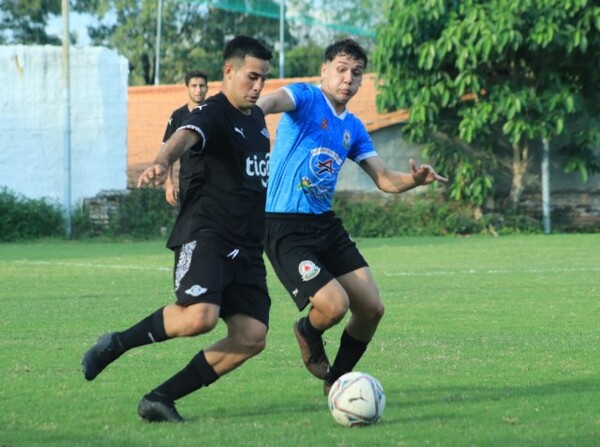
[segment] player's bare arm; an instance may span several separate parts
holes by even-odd
[[[177,203],[178,191],[175,184],[173,174],[174,176],[174,165],[171,165],[168,171],[167,177],[165,181],[165,196],[167,201],[171,206],[175,206]]]
[[[188,149],[198,142],[201,137],[197,132],[187,129],[179,129],[163,144],[156,158],[149,167],[145,169],[138,179],[137,186],[139,187],[151,184],[160,185],[164,183],[167,177],[170,168],[173,163],[180,158],[184,151]]]
[[[436,173],[434,169],[429,165],[425,164],[417,167],[413,159],[409,159],[410,172],[405,173],[389,169],[378,155],[364,160],[360,163],[361,168],[369,175],[379,189],[384,192],[391,193],[402,193],[421,185],[425,185],[435,182],[433,181],[447,182],[448,179]]]
[[[264,115],[280,113],[291,111],[295,109],[294,103],[288,94],[284,89],[279,89],[273,93],[262,96],[258,99],[257,104],[263,111]]]

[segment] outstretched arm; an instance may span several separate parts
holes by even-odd
[[[295,109],[295,105],[294,103],[288,94],[284,89],[280,88],[274,92],[260,97],[257,102],[257,104],[263,111],[264,115],[287,112]]]
[[[379,156],[374,156],[363,160],[360,164],[361,168],[369,175],[380,190],[389,193],[401,193],[422,185],[426,185],[435,181],[448,182],[448,179],[437,174],[431,166],[426,164],[417,167],[413,159],[409,159],[410,172],[406,173],[390,170]]]
[[[156,158],[149,167],[148,166],[138,178],[137,187],[150,184],[160,185],[165,182],[169,169],[174,162],[179,159],[183,152],[191,147],[199,141],[201,137],[197,132],[189,129],[180,129],[171,136],[162,146]]]

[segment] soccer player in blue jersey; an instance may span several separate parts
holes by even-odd
[[[406,173],[390,170],[376,152],[370,137],[361,121],[347,110],[346,105],[359,89],[367,64],[367,54],[357,42],[346,38],[327,47],[321,70],[322,84],[318,86],[301,83],[292,84],[260,98],[258,104],[266,114],[283,112],[270,159],[266,208],[265,251],[278,277],[301,311],[310,304],[308,314],[294,323],[294,331],[299,344],[304,364],[313,375],[323,380],[325,395],[337,378],[353,369],[365,352],[384,313],[384,307],[368,265],[331,207],[339,172],[347,157],[363,168],[380,190],[390,193],[400,193],[436,181],[447,182],[446,178],[438,175],[430,165],[417,166],[410,159],[410,172]],[[322,334],[342,320],[349,309],[351,316],[342,334],[338,351],[331,366],[324,348]]]

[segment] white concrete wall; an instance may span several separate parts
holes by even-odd
[[[0,185],[29,198],[47,198],[62,205],[66,205],[68,172],[65,161],[66,134],[65,89],[62,65],[62,48],[57,46],[20,46],[0,46]],[[100,47],[70,48],[71,157],[71,204],[75,205],[103,190],[125,189],[127,182],[127,103],[128,61],[114,51]]]

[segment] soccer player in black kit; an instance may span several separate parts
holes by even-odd
[[[263,113],[256,104],[269,73],[272,53],[256,39],[238,35],[224,48],[223,83],[222,91],[194,110],[189,119],[161,148],[156,159],[139,177],[138,186],[163,183],[170,167],[185,150],[189,151],[190,182],[167,246],[175,252],[174,283],[176,302],[159,309],[126,330],[104,334],[83,356],[82,365],[85,379],[92,380],[113,361],[130,349],[179,337],[188,337],[210,332],[222,317],[227,327],[227,336],[198,352],[183,369],[144,396],[138,404],[138,413],[142,419],[152,422],[184,422],[175,407],[175,401],[214,382],[265,349],[271,302],[267,288],[261,241],[263,235],[265,198],[270,144]]]
[[[206,74],[201,70],[187,72],[185,76],[185,83],[188,94],[188,102],[179,108],[173,111],[168,121],[163,138],[163,143],[167,141],[172,135],[189,117],[193,109],[199,105],[205,100],[208,89],[208,79]],[[185,160],[189,155],[190,151],[185,151],[179,161],[179,165],[178,186],[173,179],[174,170],[174,166],[171,166],[165,183],[165,196],[168,203],[173,206],[176,206],[178,197],[182,200],[188,185],[190,173],[187,170],[187,164]]]

